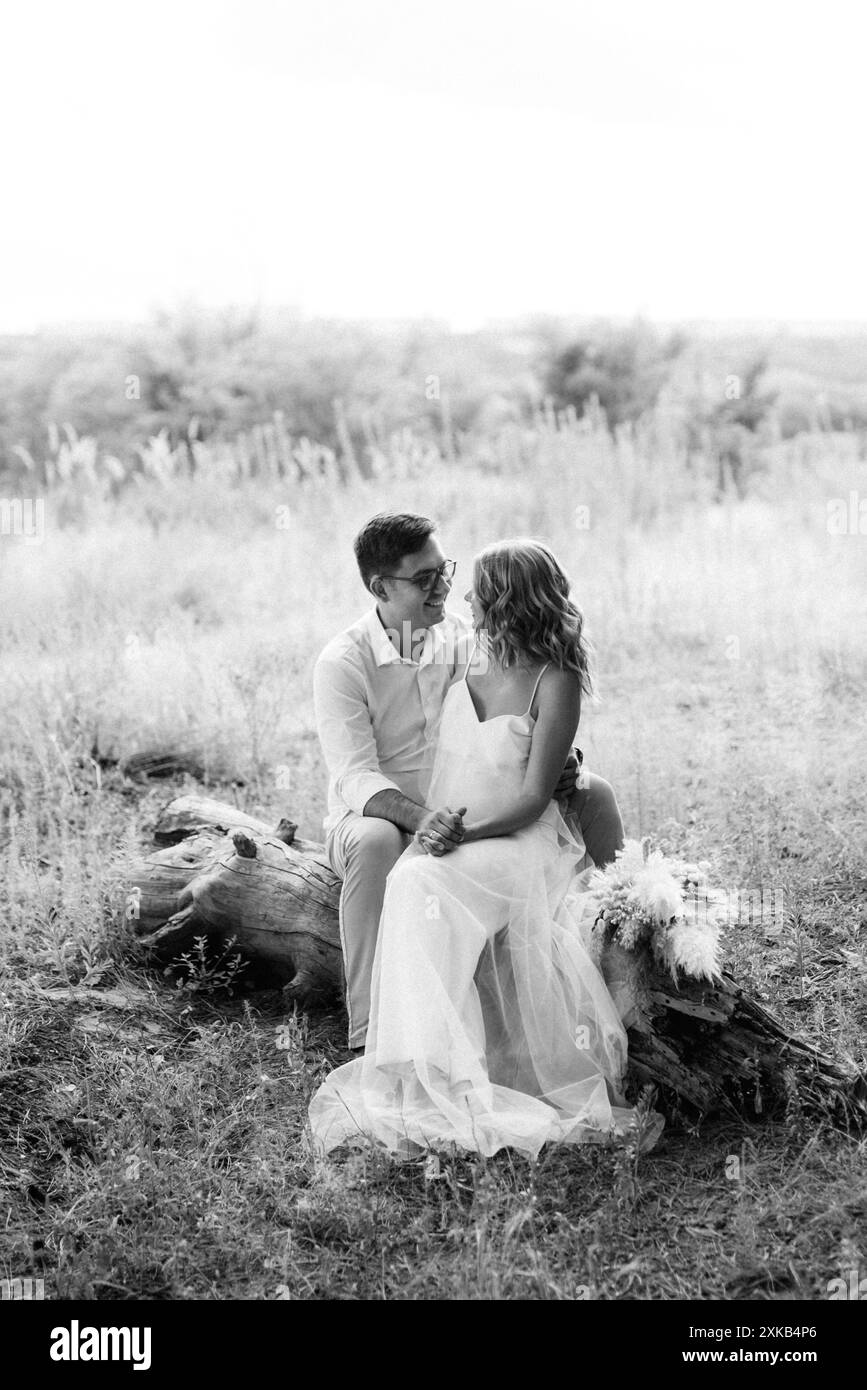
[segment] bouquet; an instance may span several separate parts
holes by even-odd
[[[604,947],[613,945],[633,954],[648,950],[657,964],[669,970],[676,983],[678,970],[692,978],[712,981],[720,976],[721,932],[728,911],[727,896],[709,885],[708,864],[688,862],[666,857],[658,850],[650,850],[647,842],[630,840],[604,870],[593,869],[586,882],[587,897],[581,908],[592,920],[591,935],[597,958],[601,958]]]

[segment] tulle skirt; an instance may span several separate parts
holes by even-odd
[[[541,820],[515,834],[469,843],[438,859],[411,844],[388,877],[373,972],[370,1023],[364,1055],[335,1070],[317,1091],[309,1108],[310,1133],[316,1151],[373,1143],[401,1156],[444,1149],[491,1155],[506,1146],[534,1158],[545,1143],[603,1143],[632,1132],[633,1114],[619,1093],[627,1056],[626,1033],[610,994],[582,939],[583,928],[567,903],[583,853],[552,803]]]

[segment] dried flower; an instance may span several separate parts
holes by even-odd
[[[678,969],[696,979],[711,979],[719,974],[721,925],[725,917],[725,895],[709,887],[707,866],[666,858],[659,850],[651,850],[647,842],[627,841],[612,864],[589,875],[583,910],[591,916],[593,946],[598,954],[607,940],[633,953],[648,946],[654,958],[676,976]]]

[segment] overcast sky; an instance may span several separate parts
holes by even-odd
[[[376,316],[434,315],[464,326],[525,312],[630,315],[658,318],[867,319],[865,196],[865,22],[856,3],[619,3],[576,0],[277,0],[190,0],[57,4],[29,0],[0,19],[0,128],[3,206],[0,210],[0,332],[60,321],[136,319],[191,298],[206,304],[289,304],[309,313]]]

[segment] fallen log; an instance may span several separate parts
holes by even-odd
[[[340,885],[320,844],[295,838],[295,823],[283,819],[276,829],[235,807],[189,794],[173,800],[160,811],[154,831],[154,843],[162,846],[135,865],[129,876],[129,900],[140,943],[160,961],[171,961],[202,935],[224,950],[233,939],[237,950],[283,984],[287,999],[303,1007],[337,1002],[343,993],[343,971],[337,914]],[[648,959],[641,1015],[629,1029],[628,1095],[633,1097],[648,1083],[659,1088],[658,1108],[703,1116],[727,1107],[752,1115],[767,1114],[785,1103],[795,1089],[806,1104],[830,1105],[859,1120],[867,1118],[867,1082],[856,1069],[824,1054],[788,1029],[726,973],[712,985],[680,975],[675,982]]]
[[[160,812],[153,839],[167,846],[144,859],[129,875],[128,899],[141,943],[163,961],[176,957],[202,934],[224,949],[234,937],[243,956],[266,965],[274,979],[284,984],[288,997],[304,1005],[339,997],[344,985],[337,916],[340,882],[331,869],[321,845],[295,839],[293,823],[282,820],[276,833],[264,822],[228,806],[203,798],[181,797]]]

